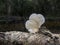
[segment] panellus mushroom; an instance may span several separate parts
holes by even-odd
[[[34,13],[30,15],[29,20],[26,21],[25,26],[27,30],[31,33],[35,33],[39,31],[39,29],[42,25],[43,23],[44,25],[45,20],[44,16],[42,14],[38,14]]]

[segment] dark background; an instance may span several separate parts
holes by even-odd
[[[31,15],[29,14],[36,13],[43,14],[46,19],[46,21],[44,25],[45,26],[53,32],[58,33],[60,32],[60,0],[0,0],[0,31],[15,31],[13,30],[20,31],[27,31],[25,28],[24,24],[26,21],[27,19],[28,21],[28,17]]]

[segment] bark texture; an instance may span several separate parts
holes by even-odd
[[[0,45],[60,45],[60,36],[59,38],[60,34],[52,34],[53,36],[53,38],[51,38],[45,35],[40,33],[39,35],[39,33],[33,34],[28,33],[24,32],[16,31],[12,31],[8,32],[0,32]]]

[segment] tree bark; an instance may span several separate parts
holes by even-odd
[[[51,34],[54,35],[54,38],[51,38],[47,36],[40,33],[39,35],[39,33],[33,34],[24,32],[16,31],[12,31],[8,32],[0,32],[0,45],[60,45],[60,37],[59,36],[60,34]],[[56,37],[55,38],[55,36],[56,36]],[[57,39],[57,37],[58,37],[58,38]]]

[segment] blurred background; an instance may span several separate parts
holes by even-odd
[[[46,19],[46,21],[44,25],[45,26],[51,31],[55,33],[59,33],[60,31],[60,0],[0,0],[0,31],[28,31],[25,29],[25,25],[24,25],[26,21],[27,19],[28,21],[28,16],[29,18],[30,14],[34,13],[38,13],[44,15],[44,16]]]

